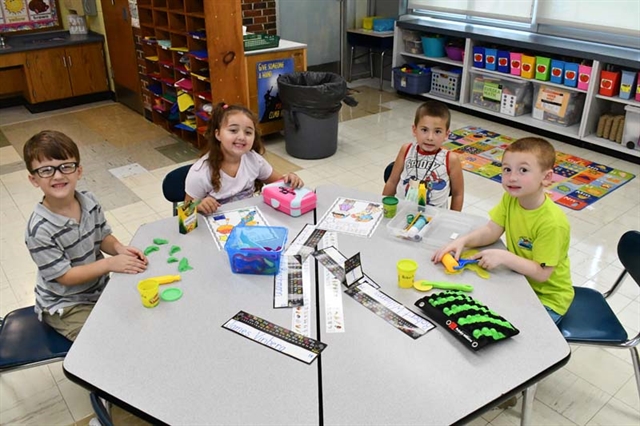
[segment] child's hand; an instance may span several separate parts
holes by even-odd
[[[130,254],[118,254],[118,255],[108,258],[110,272],[116,272],[132,274],[136,274],[145,271],[147,267],[146,262],[142,260],[138,257]]]
[[[143,252],[136,248],[131,246],[127,246],[121,245],[117,247],[116,246],[116,250],[117,254],[126,255],[136,257],[142,261],[143,261],[145,265],[149,263],[147,258],[143,253]]]
[[[210,215],[217,211],[221,204],[215,199],[212,197],[208,196],[203,198],[197,208],[199,212],[205,215]]]
[[[490,270],[499,266],[502,265],[508,256],[505,256],[505,250],[497,249],[489,249],[478,252],[470,258],[479,260],[478,265],[485,269]]]
[[[437,251],[432,257],[432,262],[436,263],[440,262],[443,256],[448,253],[452,253],[455,259],[458,260],[464,248],[464,242],[459,238],[452,242]]]
[[[292,173],[289,173],[285,174],[283,178],[285,183],[289,184],[291,187],[295,188],[299,188],[304,186],[304,183],[301,178],[294,173],[290,172]]]

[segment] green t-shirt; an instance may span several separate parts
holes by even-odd
[[[492,221],[504,228],[508,251],[542,265],[555,268],[546,282],[538,282],[526,276],[529,283],[542,303],[559,314],[564,315],[570,306],[574,296],[574,290],[572,284],[568,253],[570,241],[570,226],[565,214],[548,196],[539,208],[532,210],[527,210],[521,207],[517,198],[505,193],[502,198],[501,202],[492,209],[489,214]]]

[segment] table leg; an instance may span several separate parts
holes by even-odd
[[[348,81],[351,82],[352,78],[352,71],[354,59],[355,50],[355,46],[352,45],[351,47],[350,56],[349,70],[348,77]]]
[[[528,388],[523,391],[522,416],[521,414],[521,426],[528,426],[532,424],[532,413],[533,405],[537,383]]]
[[[382,50],[381,54],[380,55],[380,77],[379,90],[382,91],[383,87],[383,76],[384,66],[385,50]]]

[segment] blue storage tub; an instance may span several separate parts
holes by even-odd
[[[236,273],[270,275],[276,275],[279,271],[281,256],[287,239],[288,229],[283,227],[255,226],[244,226],[240,225],[234,227],[231,232],[225,245],[225,251],[227,252],[232,271]]]
[[[378,32],[393,31],[394,27],[395,19],[391,18],[375,18],[373,21],[373,30],[374,32]]]
[[[446,57],[445,48],[445,41],[447,40],[443,37],[422,37],[423,50],[426,57]]]
[[[418,74],[403,72],[401,67],[393,68],[393,76],[394,88],[398,91],[410,94],[418,94],[429,93],[431,86],[431,73],[429,68],[421,68],[422,73]]]

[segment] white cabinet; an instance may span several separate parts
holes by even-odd
[[[457,100],[448,99],[433,93],[424,93],[419,96],[436,99],[465,108],[544,130],[553,133],[607,148],[624,154],[623,158],[637,163],[640,158],[640,150],[627,148],[624,143],[620,144],[595,136],[599,119],[602,114],[612,112],[624,115],[624,105],[640,106],[638,101],[599,95],[599,76],[606,63],[602,52],[598,52],[597,59],[578,50],[570,51],[564,46],[561,51],[563,55],[592,60],[591,82],[586,90],[548,82],[523,78],[519,76],[473,67],[473,47],[495,44],[544,53],[548,52],[548,56],[559,56],[557,46],[548,47],[542,43],[533,41],[544,37],[531,36],[532,41],[523,41],[514,35],[514,39],[502,37],[497,33],[490,35],[484,34],[477,36],[465,32],[464,26],[457,30],[445,24],[441,28],[434,25],[421,27],[412,21],[408,25],[399,20],[395,27],[393,67],[397,67],[409,62],[426,64],[431,67],[441,65],[456,66],[462,68],[460,95]],[[517,116],[512,116],[486,109],[472,103],[473,79],[477,76],[486,76],[516,82],[531,82],[561,89],[570,93],[584,94],[584,104],[579,122],[567,127],[534,118],[531,113]],[[426,33],[465,38],[465,45],[463,61],[454,61],[446,57],[436,58],[406,51],[403,36],[403,31],[421,31]],[[624,50],[625,58],[612,57],[611,61],[615,64],[623,64],[625,69],[640,70],[640,61],[627,58],[640,58],[640,54],[636,49],[616,48]],[[537,92],[534,84],[533,95],[534,104]],[[612,55],[617,53],[612,48]]]

